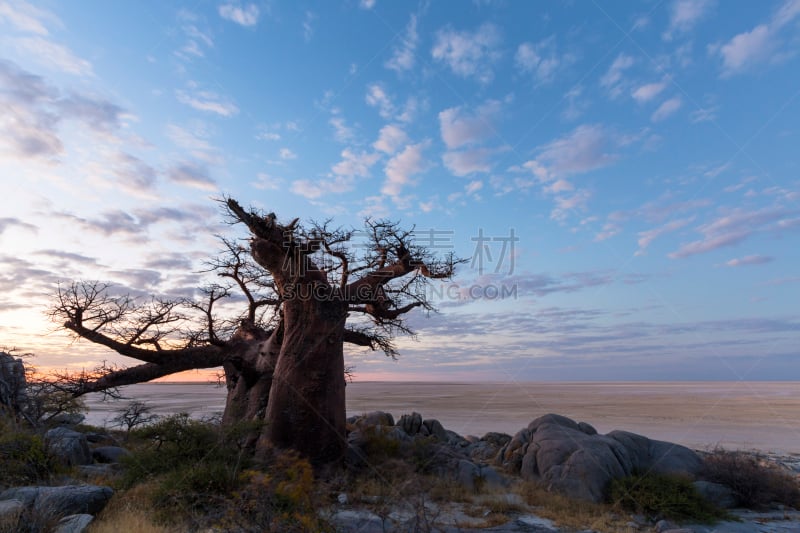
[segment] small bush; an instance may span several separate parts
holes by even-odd
[[[49,479],[51,474],[56,470],[56,463],[48,452],[41,437],[31,432],[10,424],[6,424],[0,430],[0,483],[0,487],[5,486],[23,485],[40,483]]]
[[[626,510],[640,513],[655,519],[663,518],[680,522],[685,521],[694,521],[704,523],[712,523],[724,517],[725,513],[709,502],[699,494],[689,479],[684,477],[651,473],[646,475],[634,475],[612,481],[609,492],[611,501]]]
[[[122,458],[126,468],[122,481],[123,487],[129,487],[148,478],[161,476],[168,473],[196,466],[200,463],[215,459],[224,454],[220,447],[220,437],[215,427],[190,419],[187,414],[183,413],[165,418],[149,426],[132,430],[131,434],[134,439],[143,443],[129,456]]]
[[[296,453],[275,451],[270,459],[263,466],[266,471],[247,470],[239,476],[240,489],[234,492],[233,496],[228,502],[228,510],[221,525],[227,530],[262,532],[321,532],[333,530],[317,514],[316,509],[314,480],[312,469],[308,461],[299,457]]]
[[[740,505],[751,508],[763,508],[774,502],[800,509],[800,487],[795,479],[778,465],[766,461],[763,457],[746,452],[717,449],[705,458],[704,478],[725,485],[732,489],[738,500]]]
[[[364,450],[370,460],[379,460],[399,457],[401,448],[399,441],[385,434],[385,433],[373,426],[370,426],[363,429],[365,439]]]

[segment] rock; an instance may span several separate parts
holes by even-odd
[[[462,448],[466,447],[471,443],[468,439],[461,436],[455,432],[450,430],[445,430],[447,437],[447,443],[453,446]]]
[[[344,505],[348,503],[348,497],[346,493],[342,493],[338,494],[337,499],[338,503]]]
[[[583,432],[588,435],[594,435],[598,434],[597,430],[591,425],[585,422],[579,422],[578,425],[579,429]]]
[[[27,402],[27,387],[24,364],[22,359],[15,358],[5,352],[0,351],[0,406],[5,406],[11,409],[12,413],[19,413],[23,408]]]
[[[88,514],[76,514],[67,516],[61,519],[58,524],[53,530],[53,533],[82,533],[86,531],[90,523],[93,521],[94,517]]]
[[[526,428],[517,433],[498,453],[496,461],[521,475],[526,480],[542,482],[552,489],[578,499],[595,502],[603,501],[607,485],[613,479],[627,476],[637,471],[651,471],[662,473],[696,475],[702,467],[702,461],[694,452],[682,446],[654,440],[628,432],[614,431],[606,435],[592,434],[587,425],[583,426],[566,417],[550,414],[536,419]]]
[[[23,502],[17,499],[8,499],[10,500],[0,501],[0,531],[12,531],[16,530],[19,519],[25,509],[25,506]]]
[[[67,485],[69,486],[47,487],[30,486],[24,487],[14,487],[6,490],[0,494],[0,501],[9,500],[19,500],[36,516],[62,517],[74,514],[97,514],[103,509],[113,494],[112,488],[93,485]]]
[[[460,484],[469,491],[480,492],[486,488],[501,488],[509,485],[492,466],[477,464],[467,460],[463,459],[457,461],[457,479]]]
[[[130,455],[130,452],[124,448],[116,446],[102,446],[93,449],[91,453],[94,460],[99,463],[119,463],[123,457]]]
[[[738,504],[738,499],[732,489],[722,484],[705,481],[695,481],[693,484],[700,495],[701,495],[715,505],[724,509],[730,509],[735,508]]]
[[[362,416],[356,417],[353,423],[356,425],[361,427],[366,426],[376,426],[380,425],[385,426],[394,426],[395,424],[393,416],[389,413],[381,411],[373,411]]]
[[[397,424],[398,427],[402,428],[405,433],[410,436],[413,436],[417,434],[422,426],[422,416],[418,413],[414,412],[408,416],[408,414],[402,415]]]
[[[93,462],[91,449],[90,451],[85,435],[70,429],[63,427],[58,427],[48,430],[45,434],[45,441],[50,451],[66,466],[83,465],[91,464]]]
[[[343,510],[335,513],[330,517],[330,521],[336,526],[336,531],[347,532],[370,533],[383,533],[387,530],[385,526],[385,520],[379,516],[368,511]]]
[[[73,426],[77,425],[81,423],[86,419],[85,415],[78,413],[59,413],[51,418],[50,421],[52,423],[64,426]]]
[[[423,421],[423,426],[427,429],[429,434],[434,437],[443,442],[448,442],[448,435],[442,424],[438,420],[434,419],[427,419]]]
[[[470,444],[467,448],[470,458],[476,461],[491,461],[496,457],[501,447],[511,441],[512,437],[504,433],[490,432],[485,434],[482,438]]]
[[[671,522],[667,520],[659,520],[655,525],[655,533],[663,533],[669,530],[674,529],[677,527]]]
[[[114,463],[109,463],[106,464],[79,465],[77,468],[80,474],[87,477],[112,477],[118,473],[120,466]]]

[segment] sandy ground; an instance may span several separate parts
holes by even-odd
[[[701,449],[723,446],[734,449],[754,449],[784,454],[800,452],[800,382],[748,382],[500,383],[465,384],[445,383],[358,382],[347,386],[347,408],[349,416],[375,410],[390,411],[397,419],[402,413],[419,412],[426,418],[437,418],[446,428],[463,435],[482,435],[489,431],[500,431],[512,434],[538,416],[548,413],[556,413],[593,424],[602,434],[617,428]],[[159,384],[131,385],[122,392],[128,397],[148,402],[159,415],[185,411],[195,416],[211,416],[222,412],[226,389],[204,384]],[[87,422],[101,425],[120,409],[120,402],[100,402],[98,396],[93,395],[86,400],[90,410]]]

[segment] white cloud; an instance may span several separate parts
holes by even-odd
[[[427,163],[423,156],[423,152],[429,143],[427,141],[420,143],[406,146],[404,150],[389,160],[385,168],[386,179],[381,190],[382,194],[394,197],[398,197],[404,187],[412,183],[412,178],[414,175],[424,171],[427,167]]]
[[[761,24],[749,31],[738,34],[727,43],[720,47],[719,52],[723,61],[723,74],[727,76],[735,74],[757,65],[768,58],[776,46],[769,25]]]
[[[538,84],[544,84],[553,80],[558,69],[565,64],[571,63],[574,59],[571,55],[567,55],[559,57],[557,53],[554,37],[550,37],[535,44],[529,42],[525,42],[519,45],[515,57],[515,65],[521,72],[533,75]]]
[[[716,119],[716,114],[720,106],[712,105],[708,107],[700,108],[695,110],[690,113],[690,121],[693,123],[697,123],[709,121]]]
[[[381,128],[378,140],[372,145],[375,149],[390,155],[395,153],[399,147],[407,143],[408,141],[408,137],[404,130],[394,124],[390,124]]]
[[[405,71],[411,70],[415,63],[415,53],[418,41],[417,26],[417,16],[412,14],[408,23],[405,34],[402,38],[398,46],[394,46],[392,56],[385,64],[386,68],[392,69],[399,73]]]
[[[674,220],[662,225],[662,226],[638,233],[638,244],[639,248],[634,255],[638,256],[645,255],[647,249],[654,240],[666,234],[671,233],[686,226],[694,220],[694,217]]]
[[[749,255],[739,258],[735,258],[730,260],[726,262],[726,266],[731,267],[751,265],[764,264],[772,261],[774,259],[771,257],[759,255]]]
[[[418,101],[415,96],[410,96],[407,100],[402,112],[398,115],[397,119],[402,122],[407,123],[412,122],[415,117],[417,112],[420,105]]]
[[[335,115],[329,120],[329,124],[334,128],[334,136],[337,141],[342,143],[346,143],[353,139],[354,135],[354,130],[347,125],[345,119],[339,115]]]
[[[282,178],[275,177],[263,172],[257,174],[257,180],[251,183],[255,188],[263,190],[278,190],[282,188],[284,181]]]
[[[223,159],[218,150],[209,140],[209,133],[200,125],[196,125],[192,130],[172,124],[166,125],[166,133],[175,145],[187,151],[193,158],[212,165],[221,164]]]
[[[698,226],[697,231],[702,234],[702,238],[683,245],[676,251],[669,254],[670,258],[685,258],[693,255],[710,252],[719,248],[738,244],[758,232],[770,232],[777,233],[798,227],[797,218],[798,210],[792,210],[776,205],[753,211],[749,211],[739,208],[729,210],[721,216],[711,222]]]
[[[624,81],[623,76],[625,71],[634,65],[635,61],[633,57],[620,53],[615,59],[609,68],[600,80],[600,85],[607,90],[612,98],[615,98],[621,94],[623,90]]]
[[[309,42],[313,36],[314,31],[313,24],[314,20],[316,19],[316,15],[310,11],[306,11],[304,20],[302,25],[303,29],[303,36],[305,41]]]
[[[449,151],[442,155],[443,162],[446,167],[453,174],[457,176],[464,176],[478,172],[486,173],[491,171],[491,165],[488,158],[496,151],[486,148],[476,148],[460,151]]]
[[[660,94],[666,87],[666,82],[662,81],[643,85],[634,90],[631,94],[634,99],[639,103],[645,103],[651,100]]]
[[[11,40],[12,44],[23,52],[30,55],[33,60],[44,66],[53,70],[79,76],[93,76],[93,71],[91,63],[77,56],[69,48],[39,36],[34,37],[22,37]]]
[[[366,152],[356,153],[348,148],[341,152],[342,160],[335,164],[332,168],[333,173],[340,176],[353,177],[357,176],[362,177],[368,177],[370,174],[370,169],[379,159],[380,155],[376,153],[368,153]]]
[[[38,34],[44,36],[50,34],[45,23],[62,26],[60,20],[50,12],[34,6],[27,2],[18,0],[9,2],[0,2],[0,20],[4,20],[22,32]]]
[[[233,22],[245,27],[250,27],[257,24],[260,15],[260,11],[257,5],[253,4],[247,4],[243,6],[233,3],[227,3],[219,6],[218,11],[220,16],[225,19]]]
[[[651,116],[651,120],[654,122],[658,122],[667,118],[679,110],[682,106],[682,99],[679,97],[674,97],[667,100],[661,104]]]
[[[376,2],[376,0],[360,0],[359,5],[362,9],[370,10],[371,9],[375,6]]]
[[[279,151],[279,157],[284,160],[293,160],[297,158],[297,156],[293,151],[288,148],[283,147]]]
[[[206,168],[193,164],[186,163],[173,166],[167,173],[168,178],[174,182],[183,185],[204,190],[218,190],[215,181],[210,177]]]
[[[675,0],[670,7],[670,18],[668,28],[662,36],[665,40],[671,40],[676,33],[684,33],[690,31],[696,24],[700,20],[709,12],[714,3],[714,0]]]
[[[434,59],[445,63],[456,75],[466,78],[475,78],[482,83],[489,83],[494,77],[492,65],[500,56],[498,49],[501,39],[500,30],[494,25],[490,23],[483,23],[475,32],[465,31],[457,31],[449,27],[439,30],[436,35],[436,40],[431,52]]]
[[[368,86],[365,100],[368,105],[378,108],[380,116],[385,119],[390,119],[395,110],[390,98],[381,84],[373,83]]]
[[[736,35],[725,44],[709,45],[709,52],[720,55],[722,60],[722,76],[726,77],[745,72],[766,63],[778,63],[788,58],[791,54],[782,49],[783,40],[780,34],[782,29],[800,15],[800,0],[786,0],[776,12],[768,23],[761,23],[749,30]]]
[[[196,91],[192,92],[181,90],[176,90],[175,94],[178,101],[181,103],[199,111],[213,113],[225,117],[230,117],[238,114],[239,110],[235,104],[227,99],[210,91]]]
[[[490,100],[471,113],[465,111],[460,107],[450,108],[438,113],[442,138],[449,149],[457,148],[465,145],[477,143],[486,139],[494,133],[493,121],[501,109],[501,103],[496,100]]]
[[[542,181],[549,181],[569,175],[583,173],[608,165],[617,158],[608,149],[619,142],[600,125],[581,125],[567,135],[540,147],[540,153],[535,160],[527,162],[523,165],[529,169]]]
[[[580,189],[570,196],[557,196],[554,198],[555,206],[551,211],[550,218],[560,222],[565,221],[571,211],[585,211],[587,203],[591,196],[590,192],[584,189]]]
[[[472,195],[476,193],[482,189],[484,184],[481,180],[472,180],[465,188],[465,193],[468,195]]]

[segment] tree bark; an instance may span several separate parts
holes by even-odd
[[[297,450],[316,467],[337,462],[343,458],[346,447],[345,420],[345,384],[343,344],[347,311],[346,304],[340,301],[301,297],[284,303],[284,337],[274,374],[267,407],[266,426],[257,445],[256,455],[265,453],[270,445]]]

